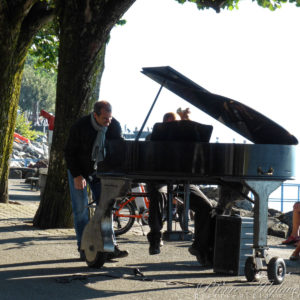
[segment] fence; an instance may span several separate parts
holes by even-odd
[[[282,212],[292,211],[293,207],[293,204],[298,201],[300,201],[300,184],[298,183],[283,183],[279,188],[270,195],[269,200],[269,208],[273,208],[281,211]]]

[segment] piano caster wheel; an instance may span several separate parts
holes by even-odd
[[[259,281],[261,277],[261,273],[260,271],[256,269],[256,266],[254,262],[254,258],[252,257],[248,257],[245,263],[245,267],[244,271],[247,281],[252,282],[257,282]]]
[[[86,262],[89,267],[92,268],[101,268],[104,264],[107,258],[107,253],[105,252],[95,252],[91,251],[87,250],[89,251],[85,251]]]
[[[286,272],[286,267],[285,263],[283,259],[278,257],[273,257],[269,262],[267,266],[267,273],[269,281],[273,283],[274,284],[280,284],[283,282]]]

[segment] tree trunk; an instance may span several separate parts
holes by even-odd
[[[91,108],[95,100],[95,89],[98,75],[102,73],[104,65],[105,44],[111,29],[125,12],[136,0],[91,0],[89,1],[78,1],[76,6],[73,1],[60,1],[60,41],[56,107],[55,116],[55,126],[53,136],[47,180],[44,192],[37,212],[34,218],[34,227],[47,228],[72,227],[72,213],[67,178],[66,166],[64,158],[64,148],[71,125]]]
[[[0,2],[0,96],[1,101],[0,110],[0,198],[0,202],[8,203],[8,185],[9,163],[9,158],[12,151],[13,141],[13,136],[17,112],[23,68],[27,52],[33,37],[40,28],[53,17],[48,9],[46,3],[41,3],[37,0],[8,0]]]
[[[0,141],[1,139],[0,148],[0,202],[7,203],[8,201],[8,183],[9,165],[9,161],[10,155],[12,151],[14,130],[18,103],[23,65],[21,63],[15,72],[12,68],[8,68],[8,69],[4,77],[0,75],[0,99],[1,99],[0,112]],[[9,81],[9,89],[1,88],[5,86]],[[5,47],[2,43],[0,38],[0,45]],[[2,52],[0,49],[0,57],[2,57]],[[1,69],[0,74],[4,74]],[[0,60],[0,66],[2,63],[0,58]],[[11,50],[11,47],[6,48]],[[15,53],[12,50],[11,53]]]

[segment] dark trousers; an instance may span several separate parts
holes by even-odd
[[[214,220],[211,216],[211,212],[213,207],[211,203],[201,197],[198,186],[190,185],[190,209],[195,212],[195,229],[193,246],[207,254],[207,253],[212,251],[214,242]],[[150,195],[149,216],[149,223],[150,231],[148,235],[148,239],[150,243],[158,241],[161,237],[162,221],[163,209],[166,203],[167,197],[167,191],[166,186],[159,184],[152,183],[147,185],[148,191]],[[184,188],[185,187],[179,185],[178,192],[182,193]]]
[[[150,231],[147,236],[150,243],[154,243],[160,241],[161,235],[161,231],[163,224],[162,224],[164,208],[166,204],[167,198],[167,186],[155,183],[147,184],[147,188],[149,195],[150,200],[149,209],[149,217],[148,221],[150,229]]]
[[[190,188],[190,209],[195,212],[194,224],[195,228],[193,245],[202,252],[206,253],[207,256],[211,256],[214,246],[214,230],[215,228],[214,223],[215,221],[211,214],[213,208],[212,204],[205,199],[202,198],[200,193],[198,187],[191,185]]]

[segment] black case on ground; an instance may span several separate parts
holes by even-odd
[[[225,273],[233,275],[244,275],[244,268],[246,259],[253,254],[253,218],[234,216],[217,216],[216,222],[215,237],[214,260],[214,264],[213,268],[215,272]]]

